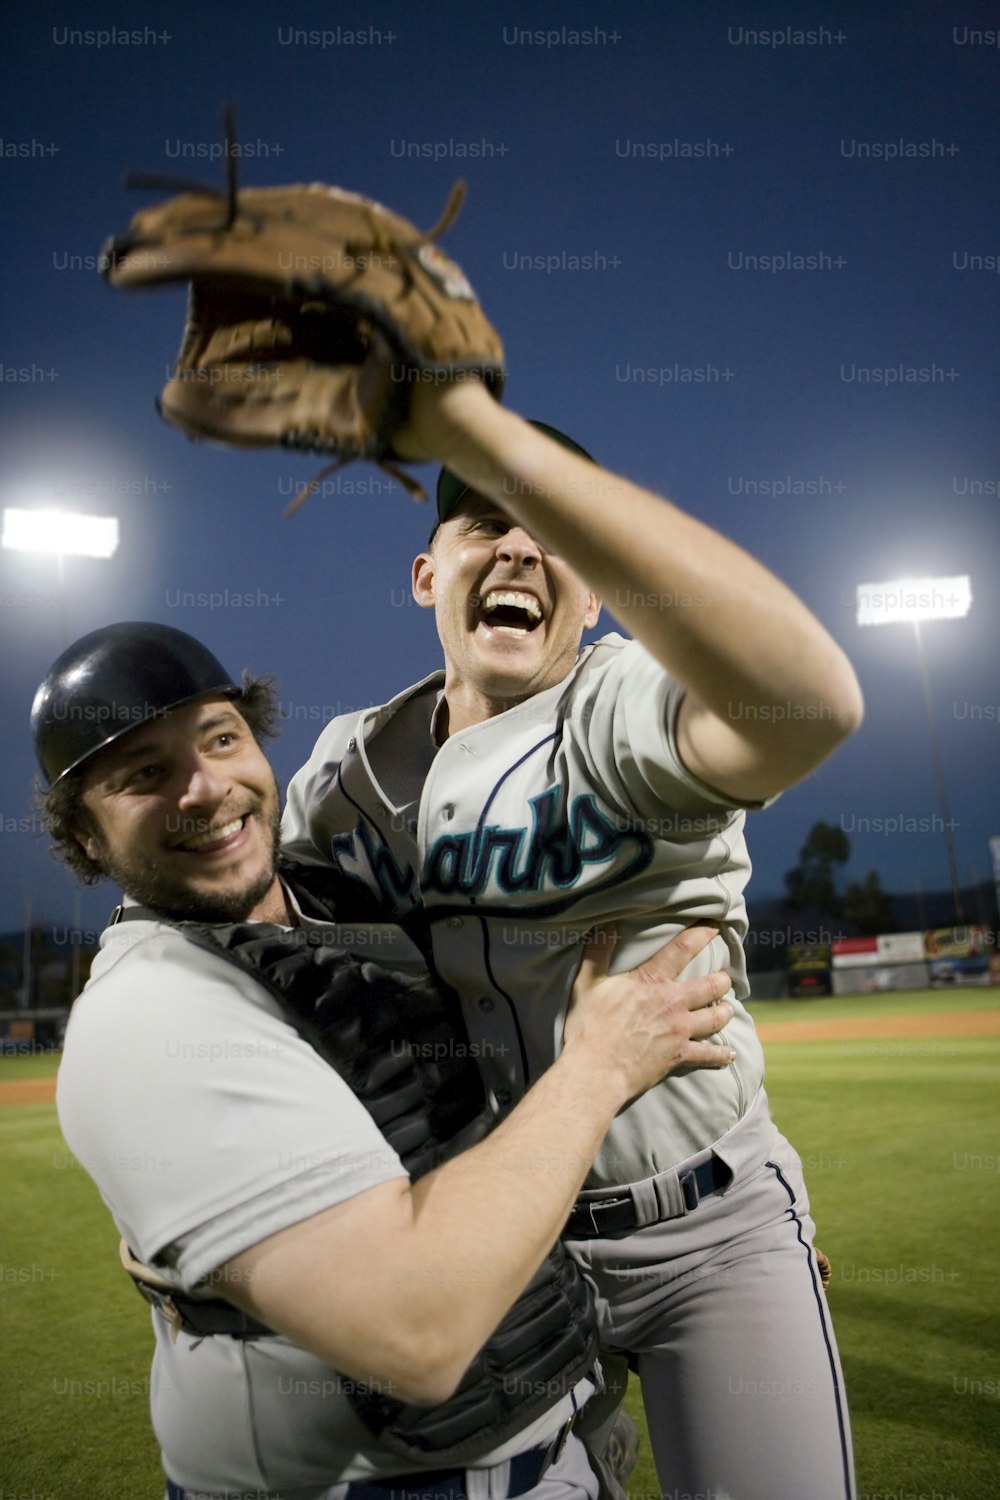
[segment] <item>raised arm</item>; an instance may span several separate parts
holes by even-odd
[[[432,1404],[450,1396],[471,1360],[537,1270],[562,1229],[594,1155],[617,1110],[672,1070],[726,1066],[734,1055],[727,1045],[710,1040],[732,1017],[725,972],[679,983],[675,978],[716,933],[711,927],[691,927],[634,972],[608,977],[611,942],[592,944],[583,959],[560,1057],[487,1140],[413,1185],[402,1179],[383,1184],[263,1240],[223,1265],[213,1279],[215,1290],[350,1377],[378,1382],[403,1399]]]
[[[677,725],[678,749],[691,772],[737,800],[759,801],[804,777],[860,724],[863,704],[855,673],[841,649],[796,595],[741,548],[672,504],[561,447],[513,413],[499,406],[475,380],[416,391],[405,440],[413,457],[436,458],[493,501],[548,550],[564,558],[605,601],[615,616],[687,689]]]

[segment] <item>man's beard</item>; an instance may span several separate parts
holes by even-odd
[[[129,899],[171,921],[196,921],[212,923],[244,922],[274,883],[280,840],[279,800],[276,794],[271,810],[266,813],[263,806],[255,810],[256,815],[266,819],[266,830],[271,834],[271,858],[259,877],[248,887],[215,894],[192,892],[177,876],[164,874],[148,861],[112,855],[101,839],[101,865],[104,874],[118,885]]]

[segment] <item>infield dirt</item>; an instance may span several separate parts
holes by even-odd
[[[987,1036],[1000,1035],[1000,1010],[972,1010],[940,1013],[833,1019],[808,1019],[780,1022],[758,1022],[757,1029],[762,1042],[854,1041],[896,1039]],[[55,1102],[56,1078],[48,1077],[0,1082],[0,1108]]]

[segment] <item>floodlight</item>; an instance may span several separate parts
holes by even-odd
[[[3,512],[3,530],[0,543],[5,548],[108,559],[117,551],[119,539],[118,518],[106,516],[93,516],[52,509],[31,510],[8,508]]]
[[[970,578],[966,575],[946,578],[912,578],[877,584],[857,585],[857,622],[859,626],[963,618],[968,614],[972,600]]]

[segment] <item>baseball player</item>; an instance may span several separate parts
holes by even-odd
[[[574,442],[500,407],[475,379],[414,386],[407,428],[393,439],[398,455],[445,464],[437,489],[438,527],[413,566],[413,598],[435,612],[445,667],[380,707],[332,721],[290,787],[282,840],[296,859],[326,862],[369,892],[422,943],[436,974],[457,991],[488,1087],[501,1110],[510,1110],[558,1056],[581,942],[595,921],[617,924],[615,967],[636,965],[695,918],[718,923],[718,935],[685,972],[728,971],[733,1016],[723,1035],[737,1055],[728,1069],[675,1074],[635,1099],[613,1120],[566,1226],[569,1244],[598,1287],[602,1345],[638,1370],[663,1494],[747,1500],[851,1500],[854,1478],[843,1379],[812,1243],[814,1229],[799,1158],[769,1118],[761,1049],[747,1010],[744,816],[813,770],[861,721],[860,691],[845,655],[795,595],[740,548],[662,499],[597,467]],[[633,640],[612,633],[580,652],[581,632],[597,623],[602,596]]]
[[[240,686],[203,645],[171,627],[129,622],[92,632],[62,654],[39,689],[32,715],[49,825],[65,861],[85,882],[112,876],[125,891],[68,1028],[56,1099],[66,1141],[94,1179],[124,1238],[126,1264],[157,1306],[151,1411],[168,1476],[168,1500],[392,1500],[499,1500],[524,1493],[553,1500],[594,1500],[598,1484],[566,1422],[593,1388],[583,1278],[551,1248],[614,1113],[673,1067],[726,1067],[732,1052],[715,1035],[735,1013],[722,972],[679,985],[671,979],[704,945],[712,929],[696,925],[633,976],[607,977],[606,945],[588,948],[559,1060],[486,1140],[412,1182],[404,1163],[446,1141],[421,1066],[395,1049],[397,1009],[419,1017],[422,988],[347,959],[326,941],[338,929],[309,913],[308,891],[275,867],[279,793],[259,743],[275,714],[273,688],[245,677]],[[476,1353],[500,1321],[486,1361]]]

